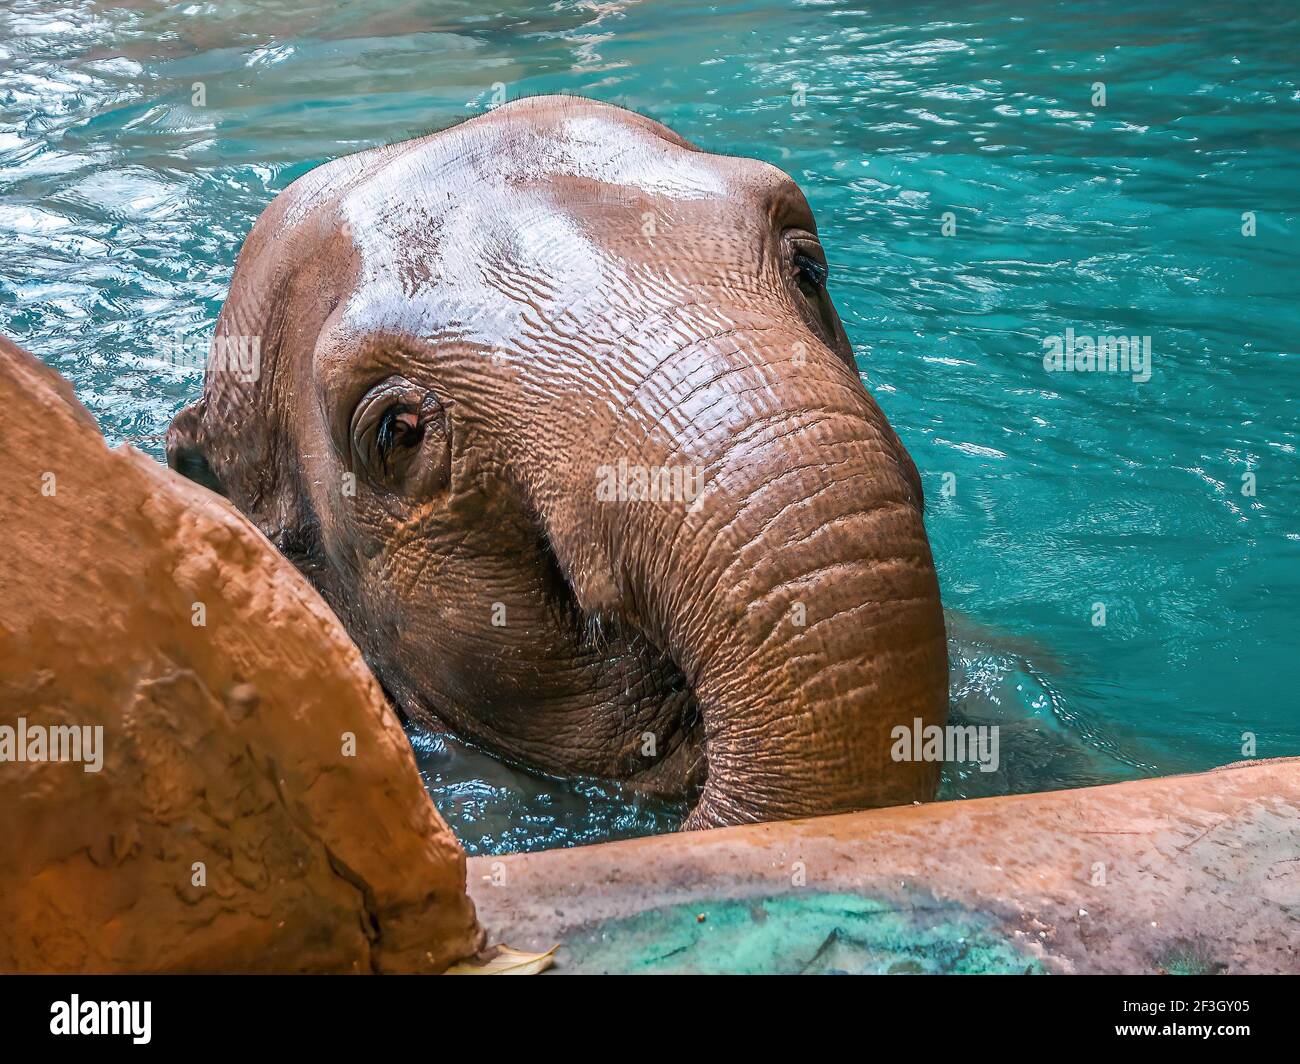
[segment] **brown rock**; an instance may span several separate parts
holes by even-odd
[[[89,729],[81,763],[0,760],[0,971],[438,971],[480,947],[483,938],[465,889],[465,856],[422,789],[408,743],[356,648],[315,592],[247,521],[221,500],[128,447],[110,451],[65,380],[0,338],[0,509],[5,557],[0,572],[0,756],[15,757],[20,717],[37,755],[44,744],[32,736],[75,742],[71,732],[34,731],[61,726]]]

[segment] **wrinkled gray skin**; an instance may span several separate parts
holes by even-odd
[[[922,489],[914,464],[862,383],[824,282],[824,258],[807,203],[792,179],[766,163],[705,153],[643,116],[583,99],[523,99],[441,133],[340,159],[303,176],[273,202],[245,241],[217,338],[260,338],[260,377],[242,381],[238,365],[210,365],[202,399],[176,417],[167,445],[172,466],[224,493],[302,568],[338,613],[402,713],[443,724],[504,759],[550,773],[598,775],[692,802],[690,828],[816,814],[932,798],[939,766],[891,760],[891,728],[946,719],[946,649],[937,582],[922,519]],[[660,491],[638,497],[652,475]]]

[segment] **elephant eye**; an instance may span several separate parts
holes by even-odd
[[[825,252],[815,233],[805,229],[791,229],[784,233],[786,250],[785,281],[797,287],[803,298],[797,308],[807,323],[830,345],[846,344],[827,286],[829,271]]]
[[[365,473],[373,485],[383,491],[415,492],[436,490],[446,479],[449,468],[449,428],[444,407],[427,387],[419,387],[404,377],[393,375],[373,387],[358,402],[350,420],[350,446],[354,468]]]

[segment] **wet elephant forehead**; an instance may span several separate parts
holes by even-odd
[[[568,205],[559,191],[510,188],[497,174],[450,201],[442,187],[418,184],[436,178],[414,175],[369,182],[349,194],[339,206],[360,255],[359,281],[345,313],[353,327],[365,331],[381,327],[429,337],[452,329],[459,339],[491,346],[527,331],[526,311],[566,308],[569,314],[597,313],[611,263],[607,242],[599,238],[622,228],[618,218],[595,221],[584,212],[581,196]]]
[[[711,199],[727,197],[732,190],[719,163],[720,157],[683,148],[645,131],[599,115],[580,115],[563,120],[555,137],[540,139],[529,147],[527,168],[519,174],[540,179],[581,178],[638,191],[648,196],[679,200]]]
[[[502,218],[517,222],[546,210],[582,217],[589,208],[652,207],[663,201],[728,200],[753,177],[747,171],[764,164],[721,157],[680,147],[635,126],[590,114],[534,127],[512,122],[500,128],[469,123],[387,156],[342,194],[341,210],[357,236],[392,237],[427,236],[463,216],[462,234],[501,229]]]
[[[608,313],[608,274],[616,267],[608,252],[576,217],[549,206],[530,202],[524,210],[507,213],[477,201],[438,217],[409,212],[397,226],[388,218],[361,234],[359,222],[351,221],[361,258],[358,282],[342,313],[343,322],[354,335],[385,331],[430,339],[455,340],[494,349],[509,349],[528,336],[540,333],[544,318],[565,314],[572,320],[593,321]],[[562,328],[551,328],[550,335],[558,336]]]
[[[599,114],[574,114],[541,120],[536,114],[491,125],[491,118],[452,129],[387,156],[362,177],[352,173],[338,209],[360,254],[360,280],[345,312],[351,328],[360,332],[382,328],[432,338],[452,330],[456,338],[496,348],[528,334],[528,314],[557,312],[592,323],[619,315],[620,245],[640,242],[645,216],[652,215],[660,232],[665,223],[692,220],[691,233],[703,221],[689,204],[704,204],[708,222],[753,177],[745,167],[763,165],[711,155],[674,144],[648,129]]]

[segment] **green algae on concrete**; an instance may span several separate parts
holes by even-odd
[[[1180,975],[1220,975],[1227,969],[1227,965],[1214,959],[1207,948],[1199,944],[1181,944],[1170,949],[1156,960],[1155,969],[1159,974]]]
[[[991,916],[929,898],[910,906],[853,894],[797,893],[765,898],[712,900],[651,910],[591,927],[563,944],[556,961],[565,971],[592,973],[673,974],[1042,974],[1042,965],[1019,950]]]

